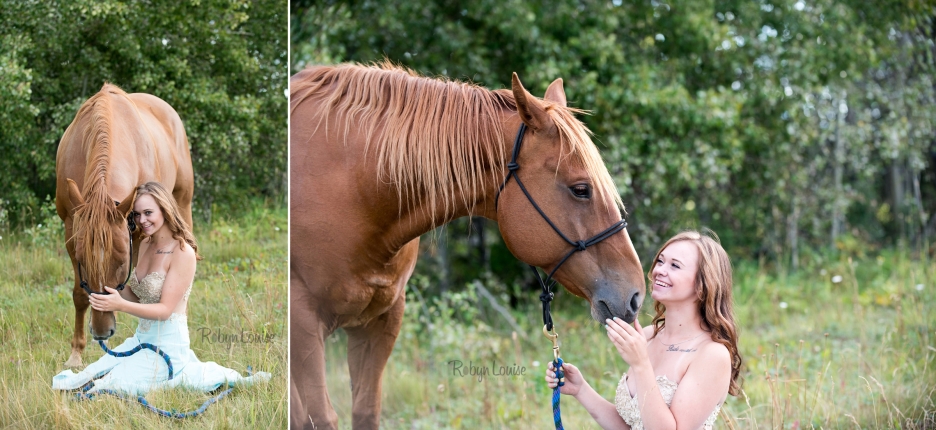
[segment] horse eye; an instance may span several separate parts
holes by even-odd
[[[573,195],[578,198],[587,199],[591,198],[591,190],[589,186],[584,184],[580,184],[569,188]]]

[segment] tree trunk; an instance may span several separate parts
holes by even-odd
[[[475,249],[475,253],[477,257],[479,266],[482,268],[482,272],[490,272],[490,258],[487,244],[486,243],[486,219],[481,217],[472,217],[471,222],[470,245]]]
[[[888,193],[888,197],[893,215],[893,221],[895,224],[897,232],[897,245],[902,248],[906,243],[906,231],[904,211],[904,182],[903,184],[904,171],[903,166],[899,159],[895,159],[891,161],[889,169]]]
[[[791,213],[787,216],[786,231],[787,235],[786,239],[788,248],[790,252],[790,268],[791,272],[795,272],[798,268],[798,228],[800,215],[799,200],[799,196],[794,194],[792,201],[792,208]]]
[[[841,136],[841,130],[844,117],[841,106],[844,106],[846,95],[843,91],[843,94],[836,109],[835,139],[834,150],[832,160],[833,161],[834,191],[832,206],[831,249],[835,249],[838,236],[843,232],[843,212],[842,208],[843,196],[843,186],[842,181],[843,173],[844,151],[844,145]]]
[[[923,247],[926,242],[925,234],[926,234],[925,230],[927,222],[927,215],[923,206],[919,178],[921,173],[917,172],[913,174],[912,183],[914,202],[916,207],[919,224],[919,229],[915,220],[913,223],[913,247],[921,247],[921,252],[927,252]]]
[[[449,243],[448,237],[450,229],[444,226],[439,228],[437,247],[436,260],[439,267],[439,278],[440,282],[439,287],[440,295],[445,293],[450,288],[451,266],[448,247]]]

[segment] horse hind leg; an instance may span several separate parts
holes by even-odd
[[[379,425],[381,406],[382,376],[397,337],[401,328],[405,301],[405,291],[397,299],[387,312],[362,326],[344,329],[348,335],[348,361],[352,387],[353,407],[352,405],[353,426],[354,430],[365,429],[377,429]]]
[[[176,201],[181,215],[183,219],[192,230],[194,229],[192,211],[192,207],[193,193],[190,189],[186,188],[182,184],[178,184],[176,189],[173,190],[172,194]]]
[[[71,368],[78,368],[82,367],[82,354],[86,346],[85,318],[86,312],[90,304],[88,296],[80,287],[77,278],[73,290],[73,300],[75,308],[75,320],[73,337],[71,343],[71,353],[69,359],[65,362],[65,366]]]

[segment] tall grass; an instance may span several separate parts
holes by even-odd
[[[0,404],[0,428],[107,428],[118,427],[149,428],[285,428],[287,411],[287,225],[287,209],[283,206],[254,200],[239,209],[239,215],[226,217],[216,215],[211,225],[196,221],[195,232],[204,259],[199,264],[187,311],[192,348],[201,361],[214,361],[244,374],[248,365],[273,374],[270,383],[238,388],[199,417],[180,421],[158,416],[135,403],[130,403],[108,396],[100,396],[92,401],[76,401],[73,394],[50,389],[52,376],[64,369],[63,364],[68,359],[74,322],[74,309],[71,297],[73,277],[68,257],[64,249],[62,224],[49,207],[44,208],[44,222],[18,232],[0,231]],[[211,395],[184,390],[160,390],[145,396],[151,404],[164,409],[190,411],[200,406]],[[218,343],[198,331],[203,328],[228,335],[245,333],[272,337],[272,342]],[[137,318],[124,314],[117,314],[117,334],[107,342],[113,347],[135,332]],[[90,338],[82,358],[86,366],[104,354]]]
[[[742,395],[728,398],[715,425],[720,428],[934,428],[936,424],[936,385],[933,306],[936,266],[912,259],[903,253],[891,252],[855,261],[844,257],[815,256],[796,275],[784,275],[750,261],[735,264],[735,302],[741,337],[740,348],[744,361]],[[543,380],[545,363],[552,358],[551,342],[542,335],[540,308],[535,293],[530,293],[527,307],[511,313],[521,330],[515,332],[505,316],[493,310],[472,285],[441,298],[424,298],[419,292],[428,281],[417,275],[408,286],[405,321],[384,376],[382,424],[387,428],[551,428],[550,391]],[[627,367],[597,323],[590,320],[586,302],[562,292],[553,303],[562,356],[582,370],[590,384],[607,399],[613,400],[616,385]],[[329,389],[343,428],[350,428],[351,401],[343,331],[338,331],[327,343]],[[566,428],[599,428],[573,398],[562,396],[562,416]],[[516,365],[525,368],[524,376],[493,375],[498,368]],[[492,373],[478,377],[466,371],[469,362]],[[462,375],[455,370],[453,360],[463,362]],[[650,315],[640,315],[641,324],[650,324]],[[649,298],[642,312],[650,312]]]

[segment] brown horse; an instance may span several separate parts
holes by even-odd
[[[112,84],[104,84],[101,90],[82,105],[60,141],[56,159],[56,210],[65,225],[65,245],[73,266],[75,277],[73,299],[76,312],[70,359],[64,364],[69,367],[82,367],[81,355],[86,344],[84,328],[86,310],[89,306],[89,295],[79,284],[83,278],[91,291],[102,292],[104,285],[114,287],[126,280],[131,269],[130,240],[127,219],[132,210],[134,190],[141,182],[158,181],[172,191],[186,221],[190,226],[194,179],[187,138],[180,117],[165,101],[148,94],[128,94]],[[116,321],[113,313],[91,310],[90,332],[95,340],[107,339],[114,334]],[[136,259],[141,234],[138,229],[134,234],[132,256]]]
[[[349,338],[348,358],[353,394],[353,428],[378,428],[382,374],[400,329],[404,305],[404,287],[415,266],[419,236],[437,226],[461,216],[482,216],[496,221],[509,250],[522,261],[551,271],[569,251],[569,245],[553,231],[513,180],[497,195],[504,180],[515,135],[522,121],[528,128],[515,170],[532,197],[562,232],[574,239],[585,239],[621,220],[622,201],[586,128],[572,115],[578,111],[567,107],[561,78],[552,83],[541,100],[528,93],[514,73],[511,90],[492,91],[470,84],[421,77],[410,71],[384,64],[370,67],[355,65],[308,68],[291,78],[290,193],[291,228],[290,313],[291,424],[296,427],[335,429],[338,421],[326,389],[324,339],[339,327],[344,328]],[[572,293],[590,301],[593,316],[600,321],[615,315],[633,322],[645,288],[641,265],[626,231],[570,257],[554,277]]]

